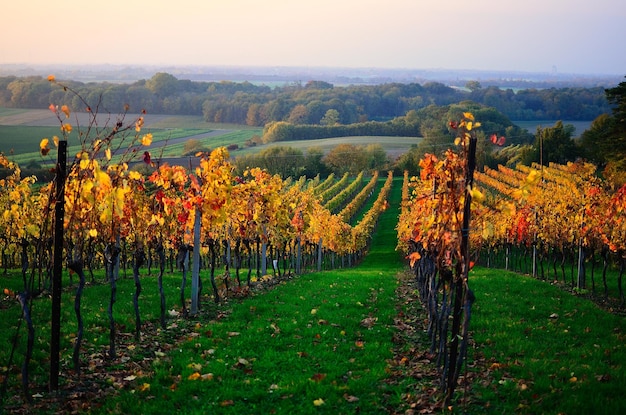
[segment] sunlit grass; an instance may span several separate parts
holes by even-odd
[[[624,368],[626,361],[626,322],[623,317],[607,313],[589,300],[575,296],[546,282],[504,271],[479,268],[470,275],[470,284],[477,297],[473,312],[472,329],[477,346],[474,356],[480,351],[485,354],[491,374],[491,383],[475,385],[475,391],[483,402],[482,411],[493,413],[560,413],[571,414],[604,413],[608,414],[623,413],[626,409],[626,398],[622,395],[626,384]]]

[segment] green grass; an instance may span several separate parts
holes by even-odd
[[[302,150],[304,152],[311,147],[317,147],[322,149],[322,151],[327,152],[338,145],[343,144],[361,145],[365,146],[369,144],[381,144],[386,151],[396,156],[407,151],[413,146],[418,144],[421,138],[413,137],[402,137],[358,136],[352,137],[342,137],[308,140],[303,140],[285,141],[270,143],[260,146],[247,148],[236,154],[253,154],[261,151],[267,148],[279,146],[286,146]]]
[[[245,129],[243,130],[238,130],[221,134],[215,136],[197,139],[199,143],[206,148],[213,149],[219,147],[227,147],[232,144],[237,144],[239,148],[243,148],[246,141],[256,135],[262,135],[262,129]],[[184,152],[185,142],[179,142],[174,144],[168,144],[163,153],[163,157],[180,157]],[[240,154],[240,150],[231,151],[231,156],[236,156]],[[190,135],[189,139],[196,139]]]
[[[13,108],[0,107],[0,116],[9,116],[19,114],[27,110],[25,110]]]
[[[474,356],[484,353],[491,375],[488,382],[475,385],[475,392],[482,403],[478,411],[482,413],[518,413],[613,414],[626,412],[626,399],[623,394],[626,383],[626,322],[623,317],[608,313],[586,299],[575,296],[551,284],[509,272],[477,268],[470,276],[470,284],[477,297],[473,312],[472,329],[477,347]]]
[[[39,144],[42,138],[46,137],[50,138],[55,135],[61,135],[59,127],[37,126],[28,127],[20,126],[12,126],[0,125],[0,151],[9,156],[20,155],[26,153],[30,153],[25,159],[18,161],[29,160],[39,160]]]

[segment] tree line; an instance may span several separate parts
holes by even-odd
[[[294,125],[350,124],[368,121],[382,121],[405,115],[409,111],[422,109],[432,105],[443,106],[467,100],[493,107],[512,120],[592,120],[601,114],[610,112],[610,106],[603,87],[584,88],[578,87],[512,90],[493,86],[483,87],[476,81],[467,82],[466,88],[454,88],[438,82],[338,86],[322,81],[297,82],[274,88],[264,85],[256,85],[249,82],[204,82],[178,79],[170,74],[161,72],[148,79],[126,84],[103,82],[86,83],[71,81],[64,82],[88,102],[98,102],[101,112],[119,113],[124,106],[136,112],[196,115],[202,115],[206,121],[265,127],[267,123],[284,121]],[[45,78],[37,76],[22,77],[6,76],[0,78],[0,107],[31,108],[46,108],[50,102],[66,102],[78,112],[84,105],[76,96],[51,87]]]

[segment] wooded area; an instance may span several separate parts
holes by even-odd
[[[169,73],[157,73],[152,78],[127,84],[114,84],[106,82],[85,83],[72,81],[63,81],[88,102],[101,102],[101,112],[119,113],[127,103],[131,111],[145,110],[151,113],[202,115],[207,121],[262,126],[273,121],[287,121],[293,124],[323,124],[329,110],[337,111],[337,123],[348,124],[372,120],[387,120],[404,115],[411,110],[418,110],[434,104],[440,106],[470,100],[496,109],[512,120],[592,120],[601,114],[611,112],[603,87],[526,89],[517,91],[490,86],[483,88],[479,82],[470,82],[465,89],[450,87],[438,82],[416,83],[391,83],[376,85],[356,85],[339,87],[324,81],[310,81],[304,84],[295,83],[273,88],[266,85],[256,85],[249,82],[204,82],[178,79]],[[45,78],[36,76],[28,77],[0,76],[0,107],[35,108],[46,108],[50,102],[65,102],[77,111],[85,106],[75,96],[51,87]]]

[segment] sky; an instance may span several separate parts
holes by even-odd
[[[429,69],[454,69],[623,75],[626,70],[626,0],[253,0],[114,0],[100,1],[56,0],[4,1],[0,29],[0,64],[112,64],[190,66],[270,66]]]

